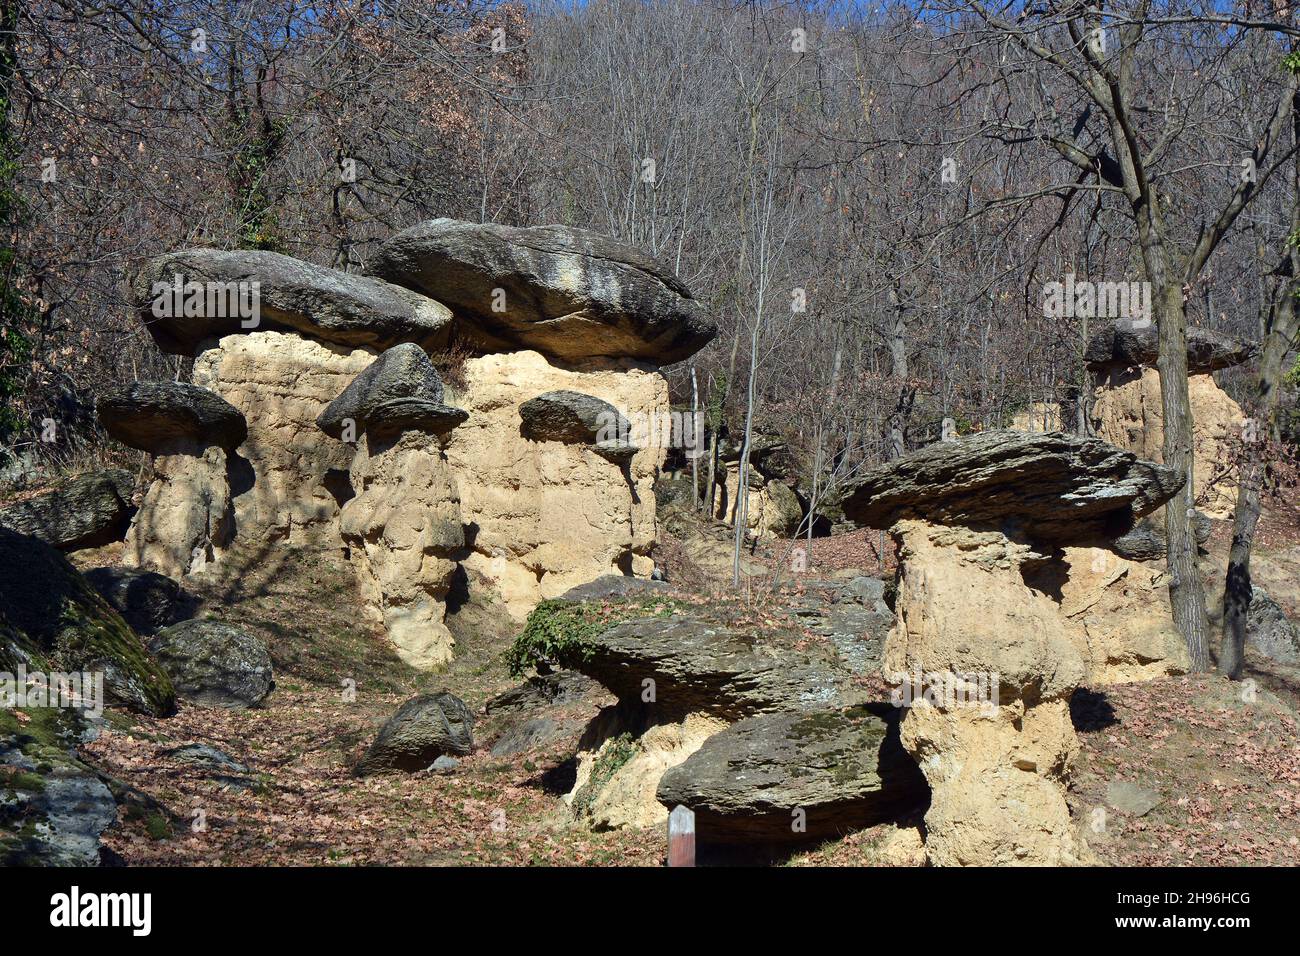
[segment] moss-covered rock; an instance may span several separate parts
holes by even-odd
[[[38,658],[53,669],[69,671],[103,671],[106,695],[111,701],[151,715],[168,715],[175,711],[175,693],[167,674],[148,656],[143,643],[126,622],[90,585],[60,552],[36,539],[0,527],[0,657],[22,657],[32,667],[31,659]]]

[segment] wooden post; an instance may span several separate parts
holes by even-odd
[[[685,806],[679,805],[670,814],[668,824],[668,867],[694,867],[696,846],[695,813]]]

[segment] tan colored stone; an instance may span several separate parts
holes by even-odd
[[[669,811],[655,799],[659,783],[667,770],[682,763],[699,749],[707,739],[728,726],[725,721],[703,714],[689,714],[680,722],[659,724],[649,727],[635,741],[636,753],[615,772],[589,803],[584,815],[594,829],[605,830],[627,827],[663,827]],[[587,784],[603,750],[613,745],[613,738],[607,738],[597,749],[580,752],[575,789],[565,798],[569,802]]]
[[[316,425],[316,418],[374,358],[373,350],[325,345],[290,333],[259,331],[210,340],[196,358],[192,382],[212,390],[243,412],[248,424],[248,439],[236,450],[252,467],[253,483],[251,489],[236,488],[235,509],[239,537],[268,542],[284,538],[293,544],[337,544],[338,501],[329,488],[346,488],[352,449],[325,435]]]
[[[1061,430],[1060,405],[1054,402],[1046,402],[1034,401],[1026,408],[1019,411],[1014,415],[1009,426],[1011,430],[1029,432],[1048,432]]]
[[[356,571],[367,614],[384,625],[401,658],[414,667],[428,668],[451,661],[454,639],[444,622],[446,597],[464,541],[456,482],[435,437],[410,430],[398,438],[376,442],[370,434],[362,437],[350,472],[355,495],[341,508],[339,530]]]
[[[788,538],[796,532],[802,515],[800,504],[793,491],[784,483],[773,481],[764,481],[760,475],[751,469],[751,482],[747,488],[748,498],[746,528],[758,538]],[[724,487],[717,496],[716,517],[734,527],[738,502],[739,462],[725,462],[723,473],[719,476]]]
[[[154,459],[155,479],[150,485],[126,536],[122,564],[142,568],[178,579],[217,560],[232,540],[235,529],[231,492],[227,475],[227,456],[221,448],[212,445],[198,454],[178,453],[158,456]]]
[[[1232,439],[1239,434],[1244,417],[1240,406],[1217,385],[1211,374],[1194,374],[1189,377],[1189,396],[1194,422],[1193,488],[1201,511],[1213,518],[1229,518],[1235,505],[1236,483],[1220,477],[1229,460]],[[1158,371],[1152,367],[1139,370],[1118,370],[1110,372],[1097,386],[1092,414],[1093,429],[1099,437],[1152,461],[1163,462],[1163,414]]]
[[[995,531],[938,526],[908,519],[892,529],[902,548],[895,626],[886,639],[882,668],[887,682],[912,684],[915,697],[901,725],[900,738],[928,780],[932,794],[926,821],[926,853],[931,863],[942,865],[1055,865],[1078,861],[1080,852],[1064,795],[1064,778],[1078,745],[1069,716],[1068,699],[1084,676],[1084,663],[1070,629],[1052,598],[1024,583],[1024,568],[1040,568],[1053,560]],[[999,688],[996,706],[949,698],[938,678],[949,673]]]
[[[465,389],[447,389],[446,402],[469,411],[470,418],[449,436],[445,453],[457,477],[467,535],[466,567],[494,583],[512,616],[521,621],[537,603],[607,573],[649,573],[653,565],[648,556],[656,537],[653,483],[666,451],[652,444],[634,455],[626,472],[585,445],[529,441],[520,434],[519,405],[545,392],[564,389],[589,394],[612,404],[635,425],[638,417],[668,413],[667,381],[655,370],[632,363],[607,363],[583,372],[562,368],[533,350],[476,357],[465,363]]]
[[[1186,672],[1189,666],[1186,645],[1173,622],[1168,599],[1168,577],[1160,562],[1141,563],[1127,560],[1101,547],[1074,547],[1063,549],[1069,576],[1060,584],[1062,613],[1073,626],[1087,670],[1086,679],[1089,686],[1144,681]]]

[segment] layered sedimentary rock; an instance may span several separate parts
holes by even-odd
[[[249,435],[236,451],[239,460],[233,466],[234,519],[240,536],[251,542],[287,541],[292,544],[338,545],[337,520],[341,500],[349,494],[348,474],[353,452],[325,434],[316,425],[317,417],[375,357],[369,349],[332,346],[283,332],[261,331],[210,340],[195,360],[193,382],[217,393],[246,415]]]
[[[1153,461],[1163,461],[1164,415],[1156,362],[1158,355],[1158,329],[1153,325],[1135,327],[1125,323],[1100,329],[1089,342],[1084,356],[1094,376],[1094,402],[1091,414],[1093,431],[1101,438]],[[1249,361],[1258,351],[1256,346],[1208,329],[1188,329],[1187,348],[1189,402],[1193,417],[1193,490],[1200,510],[1212,518],[1230,518],[1235,503],[1237,488],[1231,464],[1232,444],[1240,435],[1244,417],[1240,406],[1218,386],[1210,373]]]
[[[575,362],[596,358],[631,358],[661,365],[682,360],[702,348],[717,330],[687,289],[675,276],[629,246],[587,230],[555,225],[524,228],[465,222],[442,218],[404,229],[381,245],[367,265],[371,274],[432,296],[452,307],[458,316],[457,331],[486,351],[535,350],[560,361]]]
[[[863,474],[844,501],[847,515],[891,529],[901,555],[894,625],[886,641],[882,672],[909,706],[900,737],[930,784],[932,796],[926,819],[926,853],[931,863],[947,865],[1066,864],[1089,860],[1064,798],[1066,778],[1077,744],[1069,713],[1070,696],[1082,682],[1141,679],[1178,668],[1176,632],[1164,625],[1169,609],[1158,571],[1120,558],[1107,548],[1109,536],[1128,532],[1138,520],[1167,501],[1182,486],[1178,474],[1098,441],[1060,435],[995,432],[931,446]]]
[[[446,454],[459,481],[462,515],[467,529],[465,566],[494,584],[513,616],[522,619],[538,602],[608,573],[648,575],[654,566],[648,555],[655,539],[654,481],[663,460],[664,448],[652,446],[637,451],[625,465],[608,460],[588,444],[551,440],[534,441],[525,436],[520,407],[543,393],[565,390],[607,401],[626,418],[643,420],[669,411],[666,380],[655,370],[627,362],[589,371],[571,371],[555,365],[535,351],[480,356],[465,363],[465,389],[448,393],[448,401],[465,409],[470,418],[447,439]]]

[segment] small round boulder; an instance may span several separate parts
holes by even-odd
[[[427,770],[441,755],[468,755],[472,749],[473,715],[463,701],[447,691],[418,696],[405,702],[384,725],[355,770],[359,775]]]

